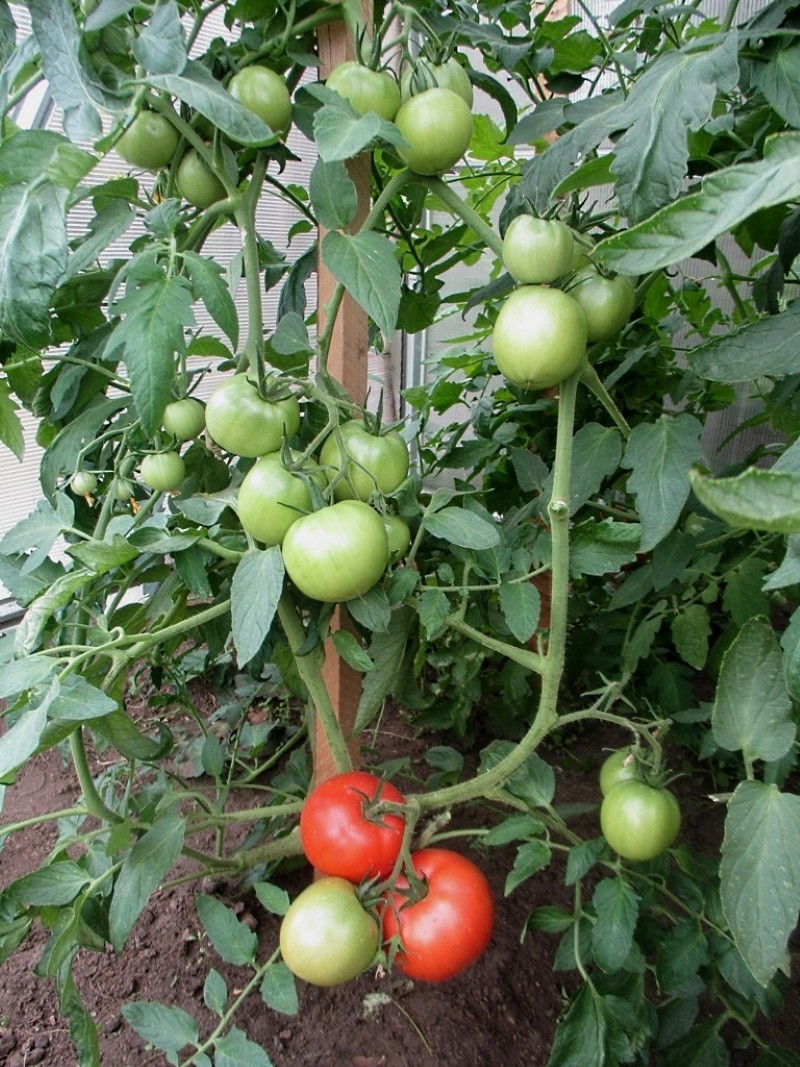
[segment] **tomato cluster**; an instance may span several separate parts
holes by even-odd
[[[600,808],[600,823],[602,832],[607,842],[623,859],[638,862],[654,859],[668,849],[677,836],[681,823],[681,811],[677,799],[670,790],[659,784],[647,782],[644,778],[634,749],[626,748],[611,753],[601,765],[599,780],[600,788],[603,798]]]
[[[379,958],[382,943],[392,965],[412,979],[435,982],[449,979],[474,962],[487,946],[493,932],[494,910],[492,894],[485,876],[469,859],[447,849],[427,848],[413,852],[402,862],[405,829],[403,794],[394,786],[365,771],[353,771],[334,776],[310,791],[300,817],[300,839],[306,857],[321,876],[294,900],[281,923],[280,944],[285,964],[299,977],[315,985],[334,985],[351,979]],[[359,894],[373,891],[373,904],[362,904]]]

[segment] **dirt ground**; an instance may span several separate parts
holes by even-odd
[[[569,906],[558,864],[530,879],[505,899],[502,886],[513,861],[513,850],[469,851],[491,880],[497,903],[496,931],[489,950],[467,972],[441,985],[412,984],[399,976],[368,973],[344,987],[320,990],[300,983],[300,1013],[286,1017],[267,1008],[257,993],[249,999],[236,1021],[268,1054],[276,1067],[543,1067],[549,1058],[555,1024],[574,981],[572,975],[551,970],[557,938],[539,932],[521,938],[527,914],[535,907],[561,898]],[[187,884],[155,894],[120,955],[83,952],[76,961],[75,978],[84,1002],[100,1026],[103,1067],[144,1067],[166,1063],[163,1054],[148,1047],[126,1024],[119,1009],[135,998],[179,1005],[199,1019],[202,1034],[213,1028],[214,1018],[203,1004],[203,982],[211,965],[224,976],[231,990],[240,988],[251,972],[221,963],[203,934],[193,905],[197,884]],[[0,1063],[6,1067],[71,1067],[76,1061],[64,1020],[58,1016],[53,985],[31,973],[47,935],[39,929],[0,970]],[[7,791],[4,824],[72,803],[76,786],[57,752],[49,752],[26,767],[17,784]],[[557,770],[557,803],[596,802],[594,772],[604,747],[622,738],[584,736],[571,748],[548,753]],[[680,787],[685,815],[684,835],[700,848],[717,846],[721,829],[721,810],[684,778]],[[53,842],[49,831],[38,828],[12,835],[0,855],[2,884],[32,869]],[[278,921],[263,910],[253,896],[224,885],[217,890],[257,932],[265,955],[275,947]],[[760,1032],[772,1042],[800,1052],[800,991],[796,976],[782,1014],[759,1025]],[[309,881],[310,871],[300,868],[278,881],[293,896]],[[749,1067],[758,1057],[753,1049],[737,1049],[731,1034],[730,1063],[736,1067]],[[470,849],[461,838],[447,846]],[[410,732],[399,743],[414,746]],[[580,816],[596,827],[595,814]]]

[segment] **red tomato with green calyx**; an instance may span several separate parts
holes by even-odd
[[[140,111],[116,143],[115,148],[119,156],[131,166],[151,171],[156,171],[170,163],[175,155],[179,140],[179,136],[174,126],[165,116],[155,112]]]
[[[312,599],[327,603],[345,602],[365,594],[379,581],[388,564],[388,538],[382,518],[367,504],[361,501],[343,500],[302,517],[290,526],[283,540],[282,553],[287,576],[301,592]]]
[[[316,467],[309,465],[304,469],[305,473],[295,473],[285,467],[281,452],[273,452],[259,458],[246,474],[238,491],[237,502],[237,512],[243,529],[254,538],[268,546],[281,544],[290,526],[312,509],[312,494],[308,479],[313,478],[322,490],[326,478]],[[292,452],[291,457],[296,460],[301,454]]]
[[[386,72],[373,70],[355,61],[345,61],[334,68],[328,76],[325,83],[328,88],[336,92],[350,103],[357,114],[362,115],[372,112],[389,121],[393,120],[400,106],[400,89],[394,77]]]
[[[343,424],[338,430],[327,437],[320,452],[320,465],[328,470],[329,479],[334,483],[334,496],[336,500],[353,499],[368,501],[375,492],[388,495],[398,488],[406,478],[409,468],[409,451],[405,441],[397,431],[376,435],[369,432],[360,420],[352,420]]]
[[[583,311],[573,298],[561,290],[536,285],[518,287],[505,301],[497,317],[492,336],[493,355],[499,370],[512,383],[526,389],[545,390],[557,385],[576,371],[584,360],[587,342],[587,326]]]
[[[400,851],[405,823],[401,814],[379,811],[377,805],[381,802],[404,804],[404,796],[395,786],[366,771],[352,771],[333,776],[314,788],[310,793],[303,807],[300,818],[300,834],[303,850],[310,863],[323,874],[341,877],[355,884],[367,879],[384,880],[391,873]]]
[[[244,68],[233,76],[228,84],[228,91],[237,101],[264,121],[274,133],[282,137],[286,134],[291,123],[292,109],[290,94],[283,77],[266,66],[253,65]]]
[[[589,343],[613,339],[630,319],[636,304],[635,286],[628,277],[621,275],[610,277],[603,275],[590,265],[579,271],[569,286],[569,295],[578,302],[584,312],[587,322]]]
[[[281,953],[286,966],[300,979],[317,986],[335,986],[351,980],[368,967],[375,958],[379,944],[379,927],[374,917],[362,906],[353,883],[337,877],[324,877],[312,883],[292,902],[282,920],[279,937]]]
[[[531,284],[550,283],[568,273],[572,265],[574,253],[574,239],[572,230],[564,223],[555,219],[543,219],[528,215],[518,215],[510,222],[503,239],[503,261],[506,269],[518,283]]]
[[[297,398],[291,395],[272,400],[261,397],[255,384],[242,372],[222,381],[213,391],[206,404],[206,427],[213,441],[230,454],[252,458],[279,450],[284,440],[289,439],[298,431],[300,424],[300,411]]]
[[[426,981],[443,981],[453,977],[474,962],[488,946],[494,925],[494,903],[488,882],[478,867],[460,854],[444,849],[430,848],[411,853],[414,874],[425,882],[425,895],[419,900],[411,899],[401,891],[408,889],[409,884],[405,877],[398,878],[394,891],[387,894],[381,912],[384,944],[399,938],[400,946],[394,959],[394,966],[409,978]]]
[[[402,104],[394,120],[408,146],[397,147],[398,155],[412,172],[428,176],[441,174],[450,169],[461,159],[469,147],[472,135],[473,122],[470,108],[458,94],[449,89],[436,87],[411,97]]]
[[[675,840],[681,825],[681,813],[677,799],[668,789],[652,786],[637,780],[619,781],[612,787],[602,801],[600,809],[600,822],[603,835],[611,848],[624,859],[636,862],[653,859],[665,851]]]

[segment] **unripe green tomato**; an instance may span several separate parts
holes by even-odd
[[[630,318],[636,303],[635,288],[630,278],[622,275],[606,277],[590,266],[579,271],[569,287],[569,294],[583,309],[587,323],[587,335],[589,343],[608,340],[616,336]]]
[[[384,523],[387,533],[389,548],[389,556],[390,562],[395,562],[405,557],[410,547],[411,541],[411,534],[408,524],[401,516],[388,514],[384,516]]]
[[[203,209],[226,197],[226,190],[219,178],[212,172],[194,149],[189,149],[183,156],[177,168],[176,179],[177,188],[183,198],[193,206]]]
[[[470,108],[460,96],[449,89],[436,87],[411,97],[401,106],[394,119],[408,147],[398,146],[397,151],[403,161],[412,172],[428,176],[441,174],[450,169],[461,159],[470,146],[473,124]]]
[[[168,492],[177,488],[185,477],[185,465],[181,456],[176,452],[169,451],[160,453],[152,453],[144,456],[140,465],[140,474],[143,482],[153,490],[161,492]]]
[[[205,406],[198,400],[191,397],[186,397],[167,403],[162,416],[162,427],[180,441],[187,441],[196,437],[201,433],[205,426]]]
[[[85,497],[95,492],[98,482],[97,477],[92,471],[81,470],[75,472],[70,479],[70,490],[77,496]]]
[[[364,66],[356,61],[346,61],[336,66],[328,76],[325,83],[328,88],[336,92],[350,103],[357,114],[362,115],[373,112],[390,121],[394,119],[400,106],[400,89],[394,77],[385,71],[376,71]]]
[[[398,488],[407,476],[409,468],[408,446],[397,430],[378,435],[369,432],[360,420],[350,420],[340,427],[338,433],[331,433],[323,444],[320,453],[320,465],[329,469],[329,479],[334,482],[334,496],[336,500],[353,499],[368,501],[375,492],[388,495]],[[340,440],[344,450],[344,455],[340,447]],[[342,471],[343,477],[336,477]]]
[[[281,545],[290,526],[304,514],[310,512],[312,505],[312,495],[307,479],[312,476],[322,490],[325,484],[325,476],[321,471],[309,465],[306,475],[299,475],[285,468],[281,452],[273,452],[259,458],[246,474],[238,491],[237,512],[243,529],[254,538],[268,546]],[[300,453],[292,453],[292,459],[297,459]]]
[[[289,91],[283,78],[267,66],[253,65],[244,68],[233,76],[228,85],[228,91],[236,100],[255,114],[267,124],[273,132],[282,137],[286,134],[291,122],[292,106]]]
[[[653,859],[668,849],[677,836],[681,823],[681,812],[677,799],[668,789],[651,786],[641,781],[631,779],[615,784],[603,799],[600,808],[600,824],[603,835],[611,848],[624,859],[641,862]]]
[[[630,746],[611,753],[602,763],[599,774],[599,784],[602,795],[606,796],[612,787],[622,781],[641,778]]]
[[[300,410],[297,398],[292,395],[273,401],[261,397],[255,384],[243,372],[222,381],[209,396],[206,406],[206,427],[213,441],[232,455],[253,458],[279,450],[284,440],[292,438],[300,427]]]
[[[574,252],[574,242],[573,231],[564,223],[555,219],[543,219],[528,215],[517,215],[509,225],[503,238],[503,261],[507,270],[518,283],[537,284],[552,282],[566,274],[571,268]]]
[[[526,389],[545,390],[557,385],[576,371],[585,359],[587,332],[585,316],[580,306],[563,290],[536,285],[518,287],[506,300],[497,317],[492,336],[493,354],[499,370],[512,383]]]
[[[167,165],[172,161],[179,142],[179,136],[176,129],[168,119],[159,113],[143,110],[138,113],[130,125],[116,143],[115,148],[119,156],[133,167],[155,171]]]
[[[473,87],[467,71],[454,55],[443,63],[435,64],[423,58],[419,59],[411,66],[406,67],[402,75],[400,87],[402,102],[410,97],[433,87],[447,88],[459,95],[471,109],[473,105],[474,97]]]
[[[133,495],[134,489],[132,484],[128,479],[120,478],[114,478],[112,490],[115,499],[120,502],[128,501]]]

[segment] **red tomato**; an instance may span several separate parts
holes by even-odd
[[[475,961],[487,947],[493,930],[494,906],[490,888],[484,875],[472,862],[461,855],[446,849],[428,848],[411,854],[414,872],[427,883],[427,893],[421,900],[413,901],[397,890],[409,889],[405,877],[398,878],[394,892],[388,894],[382,913],[383,942],[399,937],[400,947],[394,959],[396,968],[413,980],[442,981],[453,977]]]
[[[400,851],[404,827],[402,816],[390,813],[373,813],[370,802],[376,799],[401,804],[404,800],[403,794],[394,786],[367,772],[353,771],[333,776],[313,789],[305,802],[300,818],[300,832],[302,847],[309,862],[323,874],[341,877],[355,884],[367,878],[385,879],[391,873]]]

